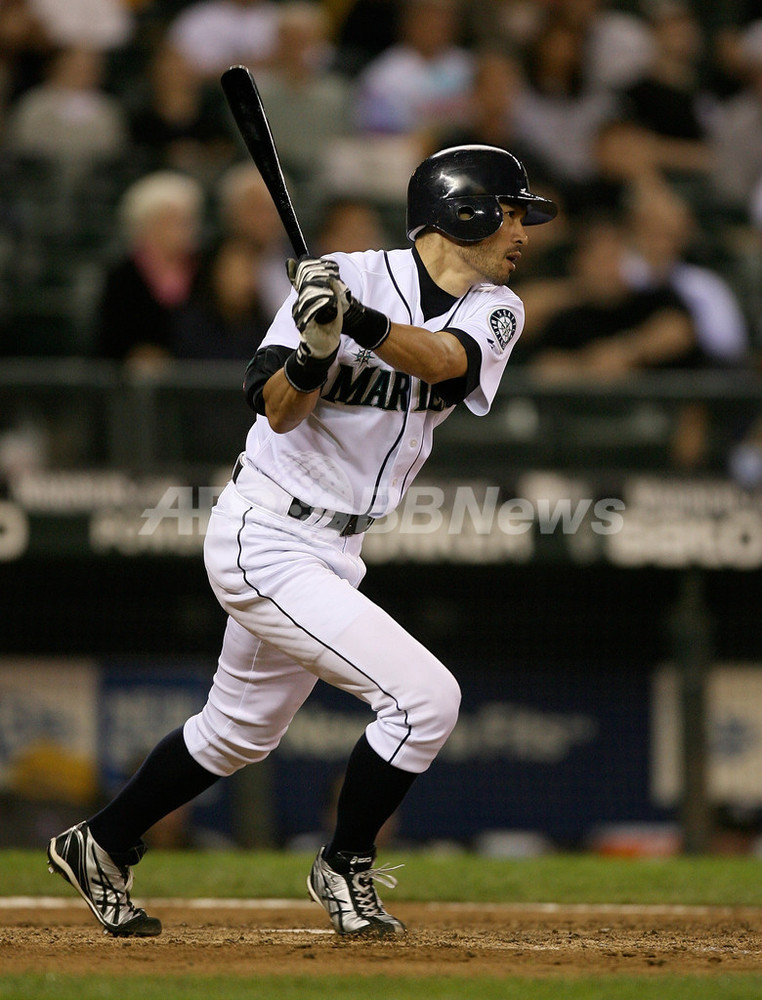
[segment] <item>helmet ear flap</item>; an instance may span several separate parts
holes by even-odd
[[[441,204],[440,218],[436,226],[438,230],[460,242],[477,242],[497,232],[503,221],[503,211],[497,196],[467,196],[458,198],[444,198]]]

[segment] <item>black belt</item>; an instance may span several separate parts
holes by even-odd
[[[338,532],[340,536],[349,536],[364,532],[374,523],[375,518],[367,515],[363,515],[325,511],[326,514],[332,514],[331,518],[324,526]],[[318,508],[311,506],[293,496],[287,514],[288,516],[301,521],[307,520]],[[240,458],[236,462],[232,475],[232,482],[236,482],[244,466]]]

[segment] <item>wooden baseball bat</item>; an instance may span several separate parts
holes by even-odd
[[[242,138],[269,191],[297,259],[310,254],[289,193],[286,185],[277,150],[268,119],[252,73],[246,66],[232,66],[221,75],[221,83],[227,102]],[[329,305],[322,308],[316,317],[318,323],[330,322],[336,317],[336,306]]]

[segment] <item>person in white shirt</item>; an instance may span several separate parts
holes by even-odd
[[[625,276],[630,287],[641,290],[662,286],[670,287],[683,302],[691,316],[698,346],[708,361],[728,365],[740,364],[747,360],[750,345],[747,323],[737,294],[721,274],[709,267],[689,262],[685,256],[687,249],[697,236],[698,230],[689,204],[665,184],[659,187],[641,188],[633,196],[627,216],[629,245],[624,261]]]
[[[203,77],[212,79],[231,66],[242,63],[254,67],[267,63],[274,53],[277,39],[279,5],[271,0],[198,0],[178,13],[168,27],[168,41],[182,53],[192,67]]]
[[[400,134],[412,135],[442,128],[443,123],[451,130],[466,121],[474,64],[473,54],[459,43],[458,7],[450,0],[410,0],[401,11],[400,42],[388,48],[367,65],[357,79],[353,124],[361,133]]]

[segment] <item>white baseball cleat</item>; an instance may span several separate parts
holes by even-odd
[[[397,886],[397,879],[387,873],[398,866],[373,869],[375,854],[361,856],[347,852],[339,852],[331,866],[324,860],[324,846],[318,853],[307,881],[307,887],[311,897],[327,911],[337,933],[347,935],[389,935],[406,933],[405,925],[385,910],[375,889],[374,881],[378,881],[390,888]]]
[[[133,881],[133,875],[130,867],[141,859],[146,849],[142,842],[134,848],[119,855],[110,855],[97,844],[91,835],[87,823],[82,822],[50,840],[47,851],[50,872],[60,874],[77,890],[106,931],[115,936],[134,936],[147,937],[160,935],[162,928],[160,921],[147,915],[144,910],[133,906],[129,894]]]

